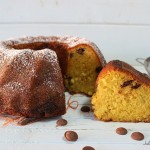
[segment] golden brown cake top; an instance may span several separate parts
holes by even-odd
[[[150,77],[147,75],[137,70],[133,67],[125,62],[118,60],[113,60],[109,62],[102,70],[99,75],[97,79],[97,83],[100,77],[101,78],[108,72],[113,70],[117,70],[123,72],[124,72],[128,75],[130,75],[137,80],[141,82],[145,83],[145,84],[150,86]]]

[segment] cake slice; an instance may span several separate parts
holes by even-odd
[[[97,118],[104,121],[109,121],[130,122],[150,122],[150,78],[146,75],[134,69],[133,67],[126,63],[118,60],[114,60],[114,61],[109,62],[105,67],[100,73],[97,79],[96,84],[96,93],[92,96],[92,100],[91,101],[93,110],[96,117]]]

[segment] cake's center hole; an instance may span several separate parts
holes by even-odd
[[[54,47],[52,46],[53,44],[42,42],[37,42],[35,43],[31,43],[23,44],[13,45],[12,47],[17,50],[18,48],[18,50],[23,49],[28,49],[37,50],[41,50],[47,48],[51,49],[52,48]]]

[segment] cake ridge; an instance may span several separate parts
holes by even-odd
[[[137,80],[141,81],[150,86],[150,77],[148,75],[144,74],[137,70],[133,67],[125,62],[118,60],[113,60],[109,62],[108,61],[107,66],[105,66],[98,76],[97,80],[104,75],[105,75],[106,72],[112,69],[116,70],[114,69],[116,69],[120,71],[126,72],[132,76],[134,76]]]

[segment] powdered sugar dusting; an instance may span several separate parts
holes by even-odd
[[[1,42],[0,47],[0,49],[5,46],[6,49],[6,47],[8,48],[14,46],[12,45],[24,44],[40,42],[54,42],[59,44],[60,43],[65,44],[70,48],[74,47],[78,45],[84,45],[82,44],[90,46],[95,52],[99,58],[102,65],[103,66],[105,65],[105,61],[104,60],[103,62],[104,58],[101,52],[97,46],[92,42],[91,42],[84,38],[82,38],[71,36],[42,36],[34,37],[30,36],[28,37],[20,38],[16,39],[12,39],[7,41]]]
[[[4,88],[11,90],[16,90],[14,91],[18,90],[22,92],[26,89],[25,88],[21,83],[12,81],[13,82],[10,82],[6,84],[5,84],[3,88],[6,89]]]
[[[43,50],[39,50],[34,52],[34,56],[36,60],[36,58],[41,58],[50,62],[53,64],[57,62],[58,60],[57,61],[57,56],[55,52],[49,49],[45,49]]]
[[[55,52],[49,49],[46,49],[34,51],[29,49],[21,50],[12,50],[8,49],[6,52],[6,48],[4,51],[1,51],[2,55],[3,55],[0,60],[1,65],[5,65],[5,62],[7,62],[8,66],[6,67],[13,67],[12,74],[15,70],[16,74],[23,74],[28,70],[27,74],[28,78],[27,80],[34,77],[38,77],[37,70],[38,69],[36,65],[37,62],[42,60],[46,61],[50,63],[53,69],[46,68],[48,73],[47,74],[43,74],[44,78],[44,80],[42,84],[45,86],[49,86],[53,91],[60,90],[56,84],[57,83],[53,82],[52,76],[54,76],[57,78],[60,74],[61,73],[58,62],[57,56]],[[24,85],[19,82],[11,81],[13,82],[9,82],[3,86],[3,89],[14,90],[18,90],[21,92],[23,92],[26,88],[24,83]],[[62,88],[61,85],[60,87]]]
[[[36,51],[34,54],[34,56],[40,59],[46,60],[46,61],[50,62],[51,66],[51,68],[47,68],[47,74],[44,75],[44,78],[43,85],[46,86],[50,87],[52,91],[56,91],[58,92],[62,91],[59,89],[63,87],[59,86],[57,86],[55,81],[53,81],[54,79],[52,78],[57,78],[61,73],[58,62],[57,56],[55,52],[51,50],[47,49],[43,49],[45,50]],[[62,85],[63,84],[61,80],[59,78],[60,83],[61,81],[60,85]]]

